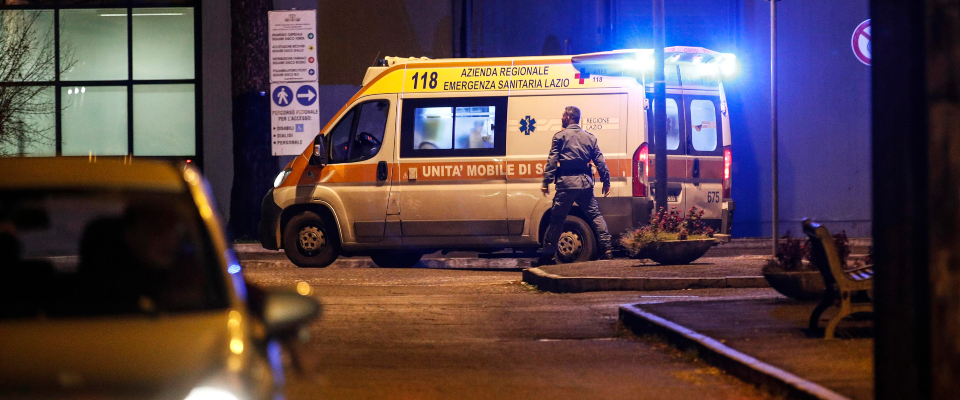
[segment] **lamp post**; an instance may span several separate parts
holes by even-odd
[[[656,212],[667,209],[667,167],[666,144],[666,113],[665,80],[665,65],[664,55],[665,39],[664,4],[663,0],[653,0],[654,74],[654,140],[655,174],[654,196]]]
[[[768,0],[771,4],[770,10],[771,36],[771,105],[772,159],[772,255],[776,257],[778,238],[779,199],[778,180],[778,135],[777,82],[776,59],[776,4],[778,0]]]

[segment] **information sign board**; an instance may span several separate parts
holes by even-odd
[[[317,81],[316,19],[316,10],[291,10],[289,11],[272,11],[268,13],[269,29],[269,46],[270,82]]]
[[[305,82],[301,83],[275,83],[271,85],[271,130],[272,156],[301,154],[319,132],[321,127],[316,99],[318,87],[316,82]]]

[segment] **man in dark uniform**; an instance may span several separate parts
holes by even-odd
[[[611,237],[593,194],[594,176],[589,164],[591,161],[596,168],[603,184],[602,192],[605,197],[610,193],[610,174],[594,135],[581,129],[579,125],[581,113],[577,107],[567,106],[562,117],[562,125],[565,129],[554,135],[541,189],[545,196],[549,194],[549,184],[555,181],[557,193],[554,197],[550,223],[543,241],[543,254],[537,262],[539,266],[556,262],[554,258],[565,219],[574,202],[580,206],[588,217],[588,221],[599,235],[601,259],[611,259]]]

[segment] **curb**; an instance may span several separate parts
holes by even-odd
[[[565,277],[549,273],[538,268],[523,269],[522,281],[534,286],[543,291],[558,293],[576,293],[598,291],[653,291],[712,288],[766,288],[770,286],[762,276],[695,277],[691,278],[607,277]]]
[[[456,258],[435,259],[423,258],[414,268],[456,269],[499,270],[518,270],[529,267],[530,261],[522,259],[490,259]],[[379,268],[370,258],[340,258],[327,267],[340,268]],[[289,260],[282,253],[278,256],[262,257],[246,257],[238,255],[238,260],[245,263],[282,264],[289,265]]]
[[[662,337],[681,350],[693,349],[705,361],[724,370],[740,379],[763,389],[775,396],[798,400],[849,400],[848,398],[819,385],[733,349],[710,337],[699,333],[629,304],[624,304],[619,307],[619,320],[637,335],[655,334]]]

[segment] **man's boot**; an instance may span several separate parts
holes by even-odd
[[[608,249],[609,250],[606,250],[600,255],[599,260],[612,260],[613,258],[612,251]]]

